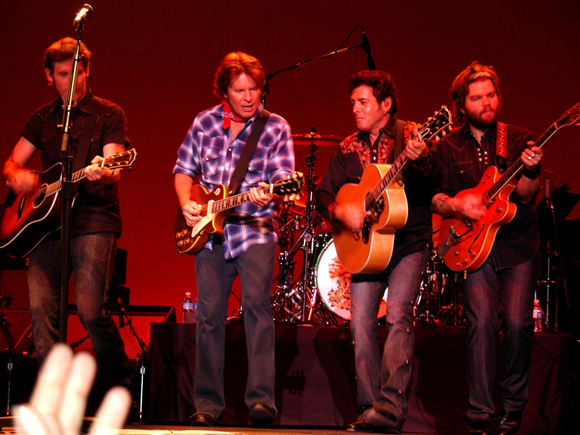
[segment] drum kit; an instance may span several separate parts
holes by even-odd
[[[272,302],[273,317],[275,321],[287,323],[311,323],[327,325],[348,325],[350,321],[350,274],[342,265],[337,255],[329,225],[315,208],[314,191],[322,177],[315,177],[316,151],[322,146],[337,146],[342,139],[334,136],[320,136],[312,130],[309,134],[293,135],[294,146],[309,147],[310,151],[306,158],[307,169],[305,194],[301,199],[284,203],[279,218],[280,226],[278,232],[279,241],[278,270],[274,280],[275,287]],[[414,308],[416,325],[426,327],[457,325],[461,323],[460,285],[462,281],[457,273],[452,279],[445,269],[437,251],[433,250],[426,266]],[[388,288],[378,314],[379,321],[384,318],[387,308]]]

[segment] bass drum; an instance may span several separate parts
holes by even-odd
[[[351,273],[346,270],[340,261],[337,255],[335,245],[330,234],[322,234],[318,236],[318,240],[324,240],[324,246],[317,259],[315,266],[316,285],[320,296],[326,307],[335,314],[345,320],[351,320],[351,315],[350,310],[351,306],[350,293]],[[385,317],[386,313],[387,307],[385,292],[385,297],[381,302],[377,318]]]

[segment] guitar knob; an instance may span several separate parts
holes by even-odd
[[[186,238],[183,242],[185,244],[189,244],[191,243],[191,239],[190,238]]]
[[[176,241],[178,242],[176,243],[178,247],[182,247],[183,246],[183,242],[182,240],[178,240],[180,241]]]
[[[462,261],[462,265],[463,263],[464,265],[468,263],[468,261],[465,257]]]
[[[176,240],[177,239],[181,239],[182,237],[182,236],[181,232],[177,232],[175,235]]]
[[[498,206],[496,210],[499,214],[500,213],[503,211],[503,208],[499,206]]]
[[[459,255],[459,251],[455,251],[455,254],[453,255],[458,256]]]

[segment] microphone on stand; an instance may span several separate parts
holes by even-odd
[[[369,70],[374,70],[376,69],[374,61],[372,56],[371,51],[370,45],[363,26],[361,26],[362,37],[363,41],[361,45],[361,46],[364,50],[367,56],[367,58],[368,66]]]
[[[92,15],[93,10],[92,6],[88,4],[84,4],[82,8],[77,14],[73,22],[73,30],[75,31],[79,31],[84,23],[85,20]]]
[[[552,184],[551,175],[551,171],[545,169],[544,174],[544,196],[546,204],[546,208],[550,208],[551,194]]]

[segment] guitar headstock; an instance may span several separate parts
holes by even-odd
[[[304,178],[303,174],[299,172],[294,172],[294,178],[279,180],[272,185],[272,192],[280,196],[291,195],[295,195],[301,193],[304,183]]]
[[[101,162],[101,166],[111,169],[119,168],[123,168],[130,167],[134,162],[136,158],[137,153],[135,149],[129,149],[127,151],[115,154],[106,158]]]
[[[562,116],[555,124],[559,127],[574,125],[576,126],[580,125],[580,102],[574,106],[567,110]]]
[[[436,112],[433,116],[429,118],[427,122],[424,124],[419,132],[419,140],[430,139],[438,139],[437,135],[441,134],[441,136],[447,135],[447,130],[451,131],[452,117],[451,113],[446,106],[442,106],[440,110]]]

